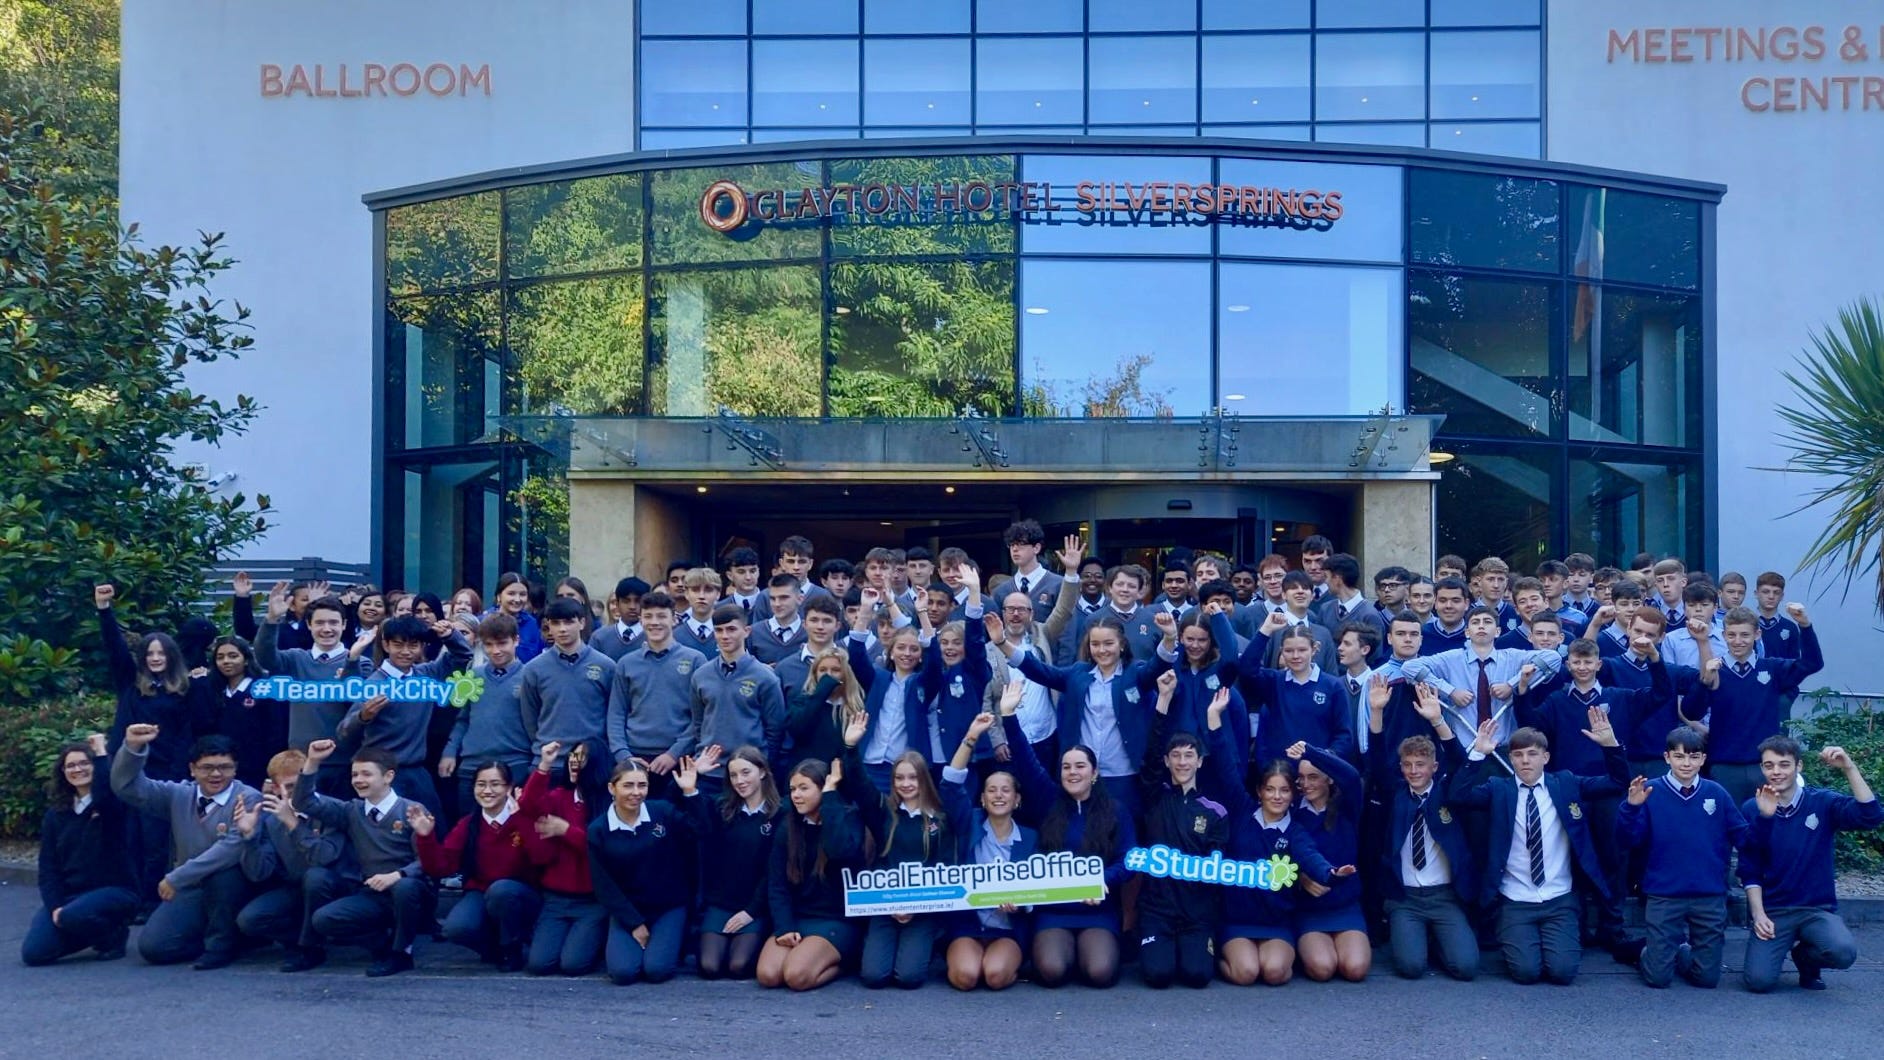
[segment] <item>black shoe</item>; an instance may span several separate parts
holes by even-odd
[[[218,970],[229,966],[235,962],[236,954],[232,949],[207,952],[194,962],[192,966],[195,971],[209,971]]]
[[[527,958],[522,945],[512,945],[504,948],[499,964],[499,971],[506,973],[512,973],[524,970],[527,966]]]
[[[308,971],[318,967],[326,961],[325,950],[316,946],[292,951],[279,968],[282,973],[298,973]]]
[[[403,952],[395,952],[374,961],[365,972],[367,977],[377,978],[390,976],[414,969],[414,961],[410,954]]]
[[[1823,979],[1820,970],[1816,968],[1802,968],[1800,972],[1799,985],[1801,989],[1811,991],[1822,991],[1827,989],[1827,985]]]
[[[126,948],[123,943],[96,949],[94,959],[98,961],[112,961],[122,959],[126,956]]]
[[[1612,957],[1616,963],[1630,967],[1638,967],[1642,954],[1646,947],[1646,939],[1619,938],[1612,941],[1608,947]]]

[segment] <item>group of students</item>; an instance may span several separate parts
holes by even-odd
[[[287,973],[319,967],[332,945],[365,945],[373,977],[411,969],[416,940],[436,933],[503,970],[660,982],[693,957],[699,975],[811,990],[852,969],[868,987],[923,985],[939,950],[954,988],[1115,983],[1129,958],[1152,987],[1365,978],[1382,939],[1398,975],[1474,977],[1483,944],[1518,982],[1573,981],[1587,940],[1602,944],[1652,986],[1718,984],[1735,873],[1748,907],[1747,987],[1770,991],[1789,957],[1807,989],[1856,959],[1833,893],[1833,834],[1884,824],[1884,811],[1843,749],[1820,750],[1851,794],[1805,786],[1802,747],[1784,733],[1792,697],[1823,662],[1809,616],[1772,573],[1758,576],[1754,609],[1738,574],[1714,581],[1667,558],[1622,572],[1574,555],[1514,581],[1504,561],[1442,557],[1432,579],[1390,566],[1367,598],[1357,560],[1311,537],[1298,571],[1278,555],[1244,566],[1205,552],[1167,558],[1157,580],[1133,563],[1102,567],[1070,536],[1049,571],[1041,526],[1023,519],[1004,534],[1013,572],[989,580],[964,550],[872,549],[860,564],[815,561],[808,539],[783,540],[768,578],[752,548],[732,548],[716,567],[677,561],[661,587],[624,577],[598,614],[581,582],[565,578],[554,593],[507,573],[488,614],[470,588],[452,598],[277,584],[257,625],[247,578],[238,578],[234,635],[144,633],[133,650],[114,620],[112,585],[94,591],[118,704],[114,729],[59,753],[41,838],[41,909],[22,944],[26,963],[124,955],[134,921],[144,960],[219,969],[258,945],[280,944]],[[1102,859],[1106,896],[1080,903],[847,919],[844,871],[906,864],[992,863],[1063,851]],[[478,695],[457,707],[372,694],[356,702],[272,701],[249,694],[264,673],[317,682],[473,675]],[[1293,862],[1296,882],[1273,891],[1132,871],[1156,844],[1186,855]],[[1623,901],[1643,895],[1646,939],[1624,925]]]

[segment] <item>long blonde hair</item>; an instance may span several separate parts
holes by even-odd
[[[932,854],[932,831],[929,825],[933,822],[946,823],[946,816],[926,758],[919,751],[907,750],[897,757],[891,764],[891,777],[893,785],[896,770],[907,763],[915,770],[917,783],[917,803],[923,827],[923,855],[925,862]],[[907,815],[902,810],[902,804],[893,789],[883,794],[888,825],[881,843],[883,851],[890,850],[898,826]]]
[[[841,670],[840,683],[841,701],[833,705],[832,718],[840,734],[847,728],[850,720],[865,711],[866,697],[850,665],[847,652],[832,646],[812,657],[803,691],[808,694],[812,692],[822,678],[818,671],[819,665],[828,658],[836,661]]]

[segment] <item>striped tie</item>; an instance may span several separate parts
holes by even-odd
[[[1427,833],[1423,811],[1426,799],[1418,798],[1410,833],[1411,841],[1411,859],[1415,871],[1425,871],[1427,864]]]
[[[1536,797],[1536,785],[1525,785],[1525,800],[1526,844],[1529,856],[1531,882],[1536,886],[1543,886],[1546,877],[1541,820]]]

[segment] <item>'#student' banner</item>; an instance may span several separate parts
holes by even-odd
[[[1035,854],[1021,861],[955,865],[926,865],[907,861],[891,868],[860,871],[844,870],[846,916],[893,915],[974,910],[1002,905],[1033,906],[1104,898],[1106,892],[1103,858],[1063,852]]]

